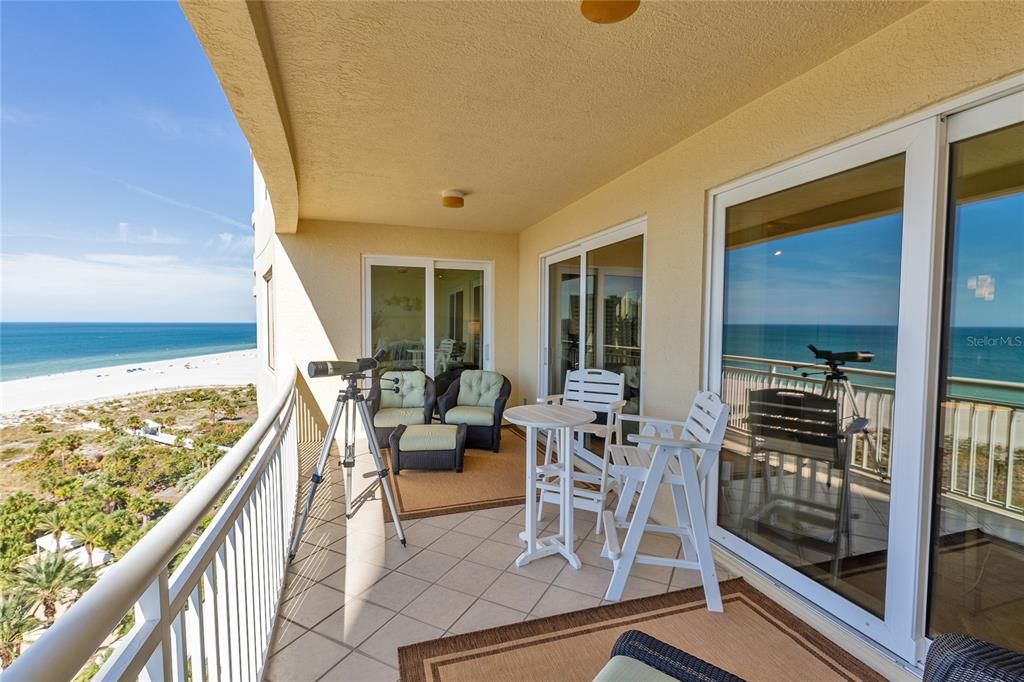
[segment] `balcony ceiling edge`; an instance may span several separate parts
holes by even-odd
[[[238,123],[249,144],[269,192],[277,233],[295,233],[298,226],[298,188],[293,136],[274,51],[266,25],[263,7],[260,3],[248,3],[243,0],[181,0],[180,5],[208,57]],[[208,48],[216,44],[216,51]]]

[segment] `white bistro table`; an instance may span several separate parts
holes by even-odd
[[[525,530],[521,537],[526,543],[526,549],[516,560],[516,566],[522,566],[536,559],[555,554],[562,554],[573,568],[580,569],[581,563],[574,551],[573,516],[573,485],[572,480],[573,456],[562,457],[557,464],[538,466],[536,462],[538,428],[549,430],[549,437],[557,438],[558,452],[572,453],[573,449],[572,428],[593,422],[597,415],[590,410],[561,405],[541,404],[511,407],[504,412],[505,420],[526,428],[526,483]],[[538,537],[536,496],[538,475],[558,476],[560,487],[560,533],[542,538]]]

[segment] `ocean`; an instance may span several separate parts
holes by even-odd
[[[810,325],[726,325],[723,335],[724,354],[774,359],[797,363],[810,363],[814,361],[807,344],[835,352],[850,351],[868,351],[876,354],[871,363],[850,363],[847,367],[893,372],[896,368],[897,335],[895,326]],[[1020,387],[980,386],[970,382],[951,382],[949,389],[951,395],[964,398],[975,398],[1024,407],[1024,328],[990,327],[954,327],[948,342],[950,351],[948,375],[957,378],[1019,383]],[[851,376],[851,381],[867,385],[893,386],[893,379]],[[747,366],[747,363],[728,362],[727,364]]]
[[[256,347],[256,328],[254,323],[55,323],[0,322],[0,381],[103,367],[249,349]]]

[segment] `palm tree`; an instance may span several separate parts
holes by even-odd
[[[65,449],[69,455],[74,455],[75,451],[81,447],[83,443],[82,435],[75,433],[67,433],[61,441],[61,445],[63,446],[61,458],[62,471],[65,467],[66,462],[64,453]]]
[[[66,508],[62,505],[58,505],[42,516],[39,521],[39,525],[38,529],[49,533],[53,536],[57,553],[62,553],[61,539],[69,524],[70,519]]]
[[[42,622],[33,616],[34,604],[33,600],[22,592],[17,591],[0,594],[0,661],[3,669],[7,669],[19,654],[24,635],[38,627]]]
[[[92,568],[83,568],[68,560],[61,554],[48,554],[33,563],[20,566],[12,576],[11,583],[25,591],[31,598],[42,604],[46,621],[52,624],[56,613],[56,604],[72,597],[76,599],[96,581]]]
[[[106,531],[103,515],[97,514],[90,517],[85,517],[77,519],[73,525],[73,529],[83,543],[86,552],[87,564],[91,569],[93,563],[92,555],[97,543],[101,541]]]

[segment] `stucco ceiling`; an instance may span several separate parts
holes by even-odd
[[[895,2],[647,2],[627,22],[603,27],[586,22],[573,2],[264,2],[265,48],[278,77],[277,108],[286,121],[298,184],[298,211],[300,218],[513,231],[529,226],[737,108],[807,70],[914,10],[919,4]],[[218,52],[229,49],[196,29],[223,83],[238,79]],[[441,209],[440,191],[451,188],[468,192],[465,209]],[[195,26],[203,12],[185,7]],[[260,165],[260,141],[250,137]]]

